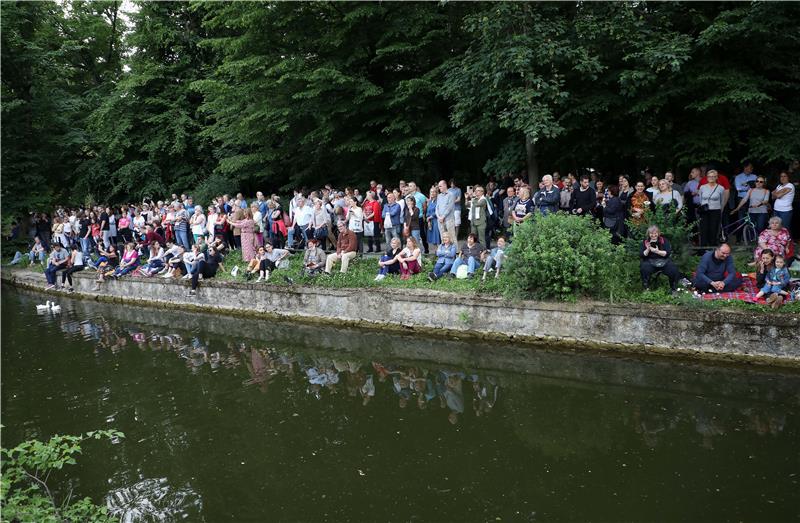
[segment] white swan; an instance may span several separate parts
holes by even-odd
[[[36,305],[36,308],[37,312],[45,312],[50,309],[51,302],[47,300],[46,304],[42,305]]]
[[[57,314],[61,312],[61,306],[54,303],[52,303],[50,309],[52,313]]]

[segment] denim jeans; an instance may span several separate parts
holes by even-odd
[[[435,264],[433,270],[434,275],[438,278],[446,274],[450,270],[453,265],[454,261],[449,259],[439,259]]]
[[[767,228],[768,224],[769,214],[767,213],[751,213],[750,216],[755,226],[756,234],[756,238]]]
[[[106,249],[107,250],[111,244],[111,239],[110,232],[109,230],[106,230],[102,231],[102,238],[104,245]]]
[[[67,269],[66,264],[61,265],[57,266],[50,264],[46,270],[45,269],[45,274],[48,284],[55,285],[57,280],[57,272],[62,271]]]
[[[181,244],[187,251],[191,249],[191,246],[189,242],[188,233],[186,229],[181,230],[180,228],[175,230],[176,239],[177,243]]]
[[[462,257],[458,257],[453,264],[450,271],[453,275],[457,274],[458,267],[466,263],[468,267],[468,273],[473,275],[478,265],[478,261],[473,257],[469,257],[467,261],[465,262]]]
[[[499,270],[502,266],[503,261],[505,257],[503,253],[498,253],[497,256],[488,255],[483,268],[484,272],[488,272],[493,269]]]
[[[395,263],[390,265],[381,266],[379,270],[379,274],[381,275],[396,274],[400,272],[400,262]],[[384,255],[380,257],[380,261],[384,262],[391,259],[388,255]]]
[[[42,251],[38,253],[38,258],[40,262],[44,264],[44,263],[46,259],[46,252]],[[36,259],[37,255],[34,251],[30,251],[29,254],[30,263],[34,263],[35,259]]]
[[[92,250],[92,240],[89,238],[81,238],[80,243],[81,241],[81,250],[85,258],[89,258]]]

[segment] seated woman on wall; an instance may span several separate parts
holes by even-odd
[[[130,242],[125,245],[125,250],[118,266],[111,276],[116,279],[132,272],[138,267],[139,261],[138,259],[139,255],[134,242]]]
[[[421,270],[420,260],[421,252],[415,237],[407,237],[406,246],[401,252],[398,257],[400,264],[401,279],[405,280],[409,279],[411,275],[418,274]]]
[[[148,248],[149,254],[147,264],[141,268],[141,273],[145,276],[150,277],[154,276],[164,269],[165,265],[165,251],[158,241],[153,241]]]
[[[386,252],[379,260],[379,272],[374,281],[381,281],[389,274],[396,274],[400,273],[400,263],[398,259],[401,252],[401,243],[399,238],[395,236],[390,239],[390,242]]]
[[[480,262],[480,255],[483,250],[482,246],[479,242],[476,234],[470,233],[462,247],[460,256],[454,262],[450,271],[450,277],[455,278],[457,274],[458,268],[462,265],[466,264],[468,268],[468,277],[472,278]]]
[[[769,219],[768,226],[759,236],[758,241],[758,246],[755,251],[754,255],[756,262],[759,258],[761,253],[764,249],[769,249],[773,252],[775,256],[786,256],[790,247],[791,239],[791,235],[788,230],[783,225],[780,217],[774,216]]]
[[[494,270],[496,279],[499,276],[500,270],[505,259],[506,242],[505,238],[501,237],[497,241],[497,246],[490,251],[485,251],[481,254],[484,261],[483,275],[482,279],[485,280],[489,271]]]
[[[186,251],[180,243],[167,242],[168,248],[164,257],[166,267],[166,271],[160,276],[163,278],[169,278],[175,276],[175,269],[181,265],[183,255]]]
[[[661,272],[668,277],[671,289],[673,293],[677,292],[677,288],[680,277],[680,273],[677,267],[670,258],[671,252],[671,247],[669,241],[661,234],[658,226],[652,225],[647,230],[647,235],[642,244],[640,251],[640,270],[643,287],[647,291],[650,287],[650,279],[656,272]]]
[[[193,244],[191,250],[184,253],[183,258],[183,262],[186,273],[183,277],[184,280],[188,280],[197,270],[199,263],[204,257],[198,244]]]
[[[72,274],[81,271],[85,268],[84,257],[82,252],[77,244],[73,244],[71,248],[72,252],[71,251],[69,266],[62,274],[62,288],[67,280],[69,283],[68,292],[74,292]]]
[[[108,250],[105,249],[101,242],[98,246],[101,256],[92,266],[96,269],[98,276],[94,290],[96,291],[100,289],[100,284],[104,282],[106,276],[113,274],[118,266],[120,261],[119,256],[113,244],[109,246]]]
[[[449,233],[443,232],[441,235],[441,243],[438,247],[436,252],[437,260],[434,266],[433,271],[428,274],[428,279],[432,282],[440,278],[449,272],[452,266],[455,261],[457,249],[455,244],[451,240]]]
[[[215,277],[219,269],[224,270],[223,262],[223,258],[213,247],[209,247],[205,257],[200,258],[197,262],[197,266],[195,271],[191,276],[191,289],[188,295],[195,296],[200,279],[209,279]]]

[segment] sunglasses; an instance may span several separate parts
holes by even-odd
[[[756,183],[764,183],[764,180],[756,180]]]

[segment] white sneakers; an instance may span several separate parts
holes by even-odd
[[[386,275],[384,274],[380,274],[375,277],[374,281],[380,281],[384,279],[385,279]]]

